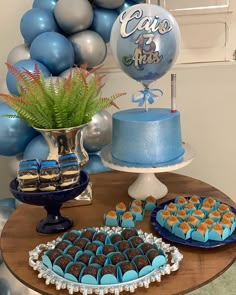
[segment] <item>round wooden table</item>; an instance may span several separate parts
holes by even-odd
[[[43,235],[36,232],[35,228],[37,223],[45,214],[44,208],[23,204],[11,215],[2,232],[1,241],[1,246],[3,258],[7,266],[14,276],[27,286],[42,294],[53,295],[58,294],[63,295],[68,294],[66,290],[56,291],[54,285],[45,285],[44,279],[39,279],[36,272],[28,265],[28,252],[33,249],[39,244],[55,239],[59,234],[49,235]],[[236,259],[236,243],[216,248],[207,249],[194,248],[175,244],[184,256],[178,271],[171,273],[171,275],[162,277],[161,283],[152,283],[148,289],[140,288],[136,290],[136,295],[173,294],[183,294],[200,287],[222,274]],[[137,175],[129,173],[117,172],[104,172],[91,175],[91,179],[93,184],[93,205],[67,208],[62,208],[62,213],[71,217],[74,221],[74,228],[79,229],[94,226],[103,226],[103,213],[115,208],[114,205],[123,200],[127,205],[131,200],[127,193],[129,185],[136,179]],[[204,196],[212,196],[235,207],[236,205],[223,193],[210,185],[195,179],[177,174],[171,173],[159,173],[158,178],[168,187],[169,191],[167,196],[159,201],[160,203],[181,194],[198,194]],[[145,216],[144,221],[137,223],[137,228],[140,228],[146,232],[152,232],[158,236],[158,234],[154,232],[150,223],[150,213]]]

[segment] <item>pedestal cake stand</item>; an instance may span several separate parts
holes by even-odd
[[[139,175],[132,185],[128,188],[128,192],[129,196],[135,199],[144,200],[150,195],[151,195],[157,199],[164,197],[168,192],[166,185],[159,181],[155,174],[156,173],[166,172],[170,172],[184,167],[191,163],[195,156],[195,152],[191,146],[187,143],[183,143],[183,145],[185,152],[183,156],[177,161],[171,162],[165,165],[145,166],[136,165],[126,162],[121,161],[116,159],[112,156],[111,148],[112,148],[111,144],[103,148],[101,152],[101,157],[104,164],[114,170],[133,173],[139,173]]]

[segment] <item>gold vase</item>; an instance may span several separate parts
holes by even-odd
[[[83,132],[85,128],[86,128],[88,124],[84,124],[79,126],[67,128],[55,129],[47,129],[33,128],[42,134],[48,145],[49,149],[49,153],[47,159],[58,160],[59,156],[64,155],[70,153],[75,153],[77,156],[80,163],[81,169],[88,162],[89,158],[88,154],[84,148],[83,143]],[[63,207],[67,207],[83,205],[92,204],[92,186],[91,181],[87,188],[81,195],[77,196],[74,200],[66,202]]]

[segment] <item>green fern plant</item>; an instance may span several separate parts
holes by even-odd
[[[16,111],[17,115],[5,115],[9,117],[17,117],[23,119],[31,126],[42,129],[56,129],[73,127],[88,123],[96,113],[112,105],[117,106],[113,101],[118,98],[126,93],[118,93],[108,97],[102,97],[101,90],[104,85],[102,81],[104,76],[100,75],[98,72],[101,66],[95,68],[87,72],[86,65],[74,68],[73,73],[72,70],[67,78],[58,78],[55,83],[52,79],[48,83],[40,72],[36,64],[33,73],[25,69],[22,71],[10,64],[6,64],[8,69],[15,77],[18,83],[18,87],[20,96],[16,96],[9,94],[0,94],[0,95],[7,104]]]

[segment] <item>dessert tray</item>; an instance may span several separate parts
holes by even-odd
[[[95,293],[101,295],[106,294],[109,292],[118,295],[120,292],[125,291],[134,292],[139,287],[143,287],[148,288],[151,282],[161,282],[161,277],[179,269],[181,260],[183,259],[183,256],[176,247],[169,244],[164,243],[161,238],[157,238],[150,233],[146,233],[141,230],[132,229],[136,231],[138,237],[142,239],[144,244],[149,243],[158,250],[164,260],[164,263],[156,264],[152,263],[142,269],[137,277],[131,276],[121,276],[121,279],[115,283],[111,279],[111,274],[105,284],[95,283],[84,283],[68,279],[68,273],[64,275],[60,275],[54,271],[54,268],[50,268],[45,262],[44,258],[50,250],[53,250],[60,242],[65,241],[65,235],[45,244],[39,244],[36,248],[29,252],[29,264],[34,270],[38,272],[38,277],[44,279],[46,285],[52,284],[55,285],[56,290],[67,289],[69,294],[73,294],[77,292],[81,292],[84,295]],[[126,229],[118,227],[103,227],[99,228],[91,228],[98,233],[106,233],[109,240],[113,235],[122,235],[122,232]],[[118,270],[120,264],[117,264],[117,275],[121,274]],[[85,230],[76,231],[82,234]],[[141,272],[144,268],[146,272]],[[109,254],[105,256],[109,258]],[[128,240],[123,239],[124,242]]]
[[[235,227],[236,223],[235,216],[232,222],[231,232],[225,225],[224,228],[224,234],[227,233],[223,239],[223,232],[221,241],[218,235],[214,236],[212,240],[209,234],[209,239],[205,239],[201,240],[202,239],[196,240],[200,237],[197,232],[197,239],[192,239],[192,234],[197,227],[200,223],[204,223],[205,220],[212,216],[208,214],[205,210],[205,218],[199,220],[198,225],[192,226],[192,231],[187,238],[183,233],[179,234],[179,229],[177,230],[178,225],[171,230],[168,226],[165,221],[160,218],[160,215],[163,210],[168,209],[168,204],[175,204],[178,197],[163,203],[158,206],[152,211],[151,218],[151,223],[157,233],[158,233],[165,239],[172,242],[188,246],[200,248],[213,248],[223,246],[232,243],[236,242],[236,231]],[[224,204],[228,207],[228,211],[232,212],[236,217],[236,209],[224,203],[222,203],[215,199],[219,204]],[[214,224],[207,229],[208,233],[212,229],[214,225],[220,223],[220,219],[214,221]],[[188,217],[192,215],[190,211],[186,219],[181,220],[181,218],[179,219],[180,223],[186,221]],[[198,196],[202,203],[207,197],[200,197]],[[176,216],[178,213],[171,213],[171,216]],[[189,201],[190,197],[185,197]],[[214,208],[211,212],[215,209],[217,212],[217,208]],[[221,216],[222,217],[224,213],[222,213]],[[201,209],[201,206],[198,208]]]

